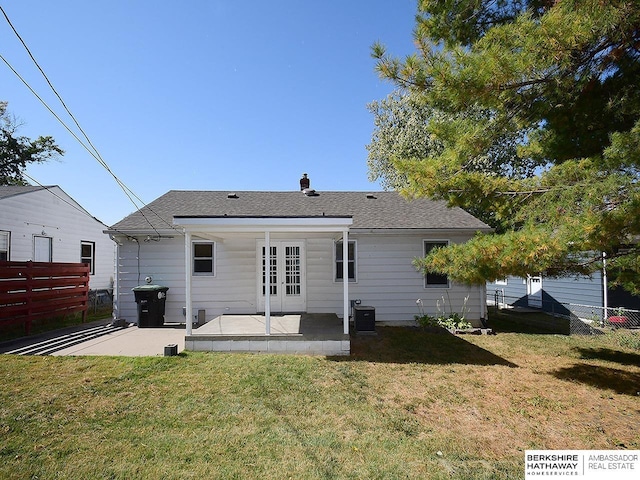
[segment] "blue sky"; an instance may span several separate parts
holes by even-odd
[[[379,190],[380,186],[367,180],[366,147],[373,131],[373,118],[365,105],[390,93],[394,86],[377,78],[369,47],[379,39],[392,53],[402,56],[413,52],[412,33],[416,8],[415,0],[330,0],[315,2],[300,0],[245,1],[227,0],[187,0],[180,2],[141,0],[24,0],[0,2],[13,24],[69,108],[113,172],[147,204],[169,190],[296,190],[301,173],[307,172],[316,190]],[[46,109],[4,63],[0,63],[0,100],[9,101],[9,110],[24,123],[18,133],[32,137],[51,134],[67,153],[58,161],[29,167],[27,173],[44,185],[58,185],[96,217],[109,226],[137,209],[107,172]],[[0,53],[72,129],[80,135],[3,17],[0,21]]]

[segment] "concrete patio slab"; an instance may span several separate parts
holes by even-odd
[[[262,315],[222,315],[217,317],[195,330],[185,338],[185,346],[188,350],[197,351],[284,353],[324,355],[349,355],[350,351],[349,335],[344,333],[343,321],[334,314],[303,314],[271,315],[270,335],[266,335],[266,318]]]
[[[178,348],[178,353],[184,350],[185,340],[185,330],[184,325],[174,326],[165,326],[155,328],[139,328],[135,325],[113,333],[69,347],[52,354],[57,356],[66,355],[142,356],[164,356],[164,347],[170,344],[176,344]]]
[[[299,335],[328,334],[341,334],[343,330],[342,320],[334,314],[287,314],[283,315],[270,315],[271,335]],[[249,315],[221,315],[194,330],[194,335],[207,335],[260,336],[266,334],[266,320],[264,315],[257,314]]]

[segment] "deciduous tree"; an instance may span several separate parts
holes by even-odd
[[[41,163],[57,157],[65,153],[56,144],[53,138],[49,136],[41,136],[34,140],[17,135],[18,125],[14,117],[7,112],[7,102],[0,102],[0,185],[24,185],[28,184],[23,175],[28,163]]]

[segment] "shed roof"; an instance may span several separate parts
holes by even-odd
[[[172,190],[112,226],[109,230],[124,232],[130,231],[165,230],[173,225],[174,217],[246,217],[271,218],[294,217],[349,217],[353,219],[352,229],[443,229],[490,230],[487,225],[460,208],[449,208],[444,201],[434,201],[426,199],[407,200],[396,192],[360,192],[324,191],[310,197],[299,191],[270,192],[266,191],[186,191]]]

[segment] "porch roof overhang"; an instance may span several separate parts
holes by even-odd
[[[269,245],[272,234],[328,233],[341,235],[343,242],[343,258],[348,258],[348,236],[349,228],[353,223],[353,216],[232,216],[226,215],[208,216],[187,216],[173,215],[173,225],[183,228],[185,235],[185,262],[186,284],[185,298],[187,299],[186,311],[187,323],[186,330],[188,335],[192,334],[191,276],[190,245],[193,236],[201,235],[208,236],[219,236],[244,234],[255,235],[259,234],[264,235],[265,245]],[[343,282],[343,331],[346,336],[349,331],[349,282]],[[265,335],[271,335],[270,317],[270,295],[265,295]],[[271,262],[265,262],[265,291],[270,291],[270,275]],[[348,262],[343,262],[343,279],[348,277]]]
[[[217,233],[262,233],[266,232],[281,233],[293,232],[300,233],[317,233],[342,231],[349,228],[354,221],[351,216],[232,216],[173,216],[173,225],[181,227],[190,232]]]

